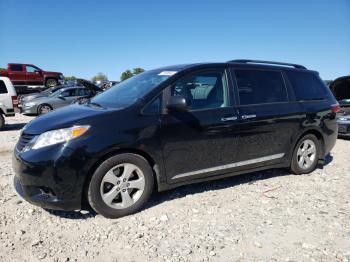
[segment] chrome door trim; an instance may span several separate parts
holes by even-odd
[[[229,164],[213,167],[185,173],[176,175],[170,179],[177,179],[179,178],[191,176],[203,173],[211,172],[216,171],[223,170],[231,168],[243,166],[253,164],[272,160],[281,158],[286,154],[284,153],[278,153],[280,154],[276,154],[262,157],[243,161],[241,161]]]
[[[232,116],[230,117],[223,117],[222,116],[221,121],[225,122],[226,121],[234,121],[238,119],[236,116]]]
[[[250,115],[242,115],[242,119],[249,119],[257,117],[256,116],[256,114],[252,114]]]

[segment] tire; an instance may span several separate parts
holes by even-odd
[[[37,110],[38,112],[37,111],[38,115],[48,114],[47,113],[49,112],[53,110],[53,109],[50,105],[46,104],[41,104],[43,105],[39,105]]]
[[[104,161],[96,170],[92,176],[88,187],[87,194],[88,201],[91,207],[98,213],[107,218],[117,218],[132,214],[140,210],[148,201],[152,193],[154,186],[154,179],[152,170],[148,162],[142,157],[138,155],[129,153],[117,155]]]
[[[0,113],[0,130],[2,130],[4,128],[5,124],[5,120],[4,116]]]
[[[47,88],[56,87],[58,85],[58,81],[55,79],[54,79],[50,78],[52,79],[47,79],[45,83],[45,85]]]
[[[321,146],[320,142],[316,136],[311,134],[308,134],[301,138],[297,144],[294,150],[291,163],[291,172],[297,175],[306,174],[313,172],[316,169],[320,155],[321,150]]]

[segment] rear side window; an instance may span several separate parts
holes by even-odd
[[[10,65],[10,70],[12,71],[21,72],[22,70],[22,65],[16,64],[12,64],[14,65]]]
[[[0,80],[0,94],[3,94],[8,93],[6,86],[4,82],[5,81]]]
[[[288,101],[287,91],[285,86],[283,77],[281,72],[274,71],[252,70],[235,70],[235,74],[237,83],[240,102],[241,105],[258,104],[284,102]]]
[[[316,76],[310,73],[298,72],[294,72],[288,71],[290,72],[287,72],[288,79],[289,79],[293,87],[295,92],[296,98],[298,101],[303,100],[320,100],[324,99],[328,96],[326,88],[320,81]]]

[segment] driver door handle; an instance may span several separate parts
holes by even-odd
[[[237,117],[235,116],[232,116],[228,117],[223,117],[222,116],[221,121],[225,122],[229,121],[233,121],[237,120]]]

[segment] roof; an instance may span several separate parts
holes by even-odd
[[[210,62],[194,63],[175,65],[158,68],[155,70],[165,70],[180,71],[191,68],[200,67],[211,66],[209,65],[216,66],[223,65],[225,66],[234,64],[235,65],[239,65],[243,67],[252,68],[250,67],[258,68],[262,68],[266,69],[267,68],[272,69],[289,70],[306,70],[311,71],[306,68],[306,67],[299,64],[279,62],[269,61],[255,60],[243,59],[240,59],[236,60],[232,60],[225,62]]]

